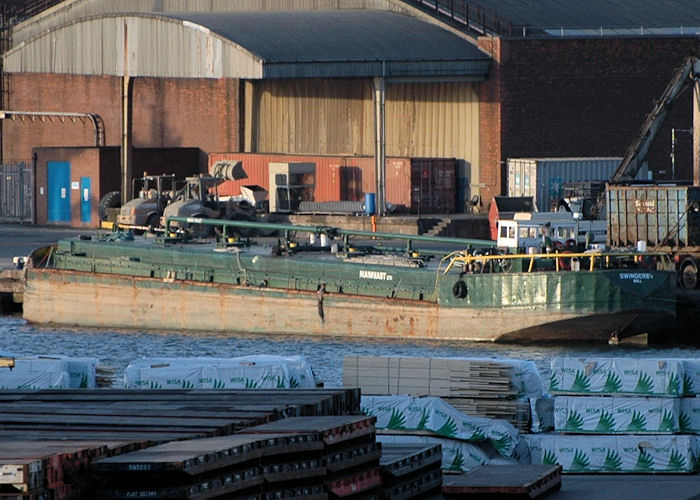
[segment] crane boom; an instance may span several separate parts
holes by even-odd
[[[633,181],[646,159],[650,148],[657,136],[670,110],[679,97],[692,86],[700,87],[700,58],[691,56],[677,69],[668,85],[650,113],[646,117],[640,130],[628,148],[622,161],[608,181],[612,184]],[[603,191],[590,211],[595,217],[600,216],[604,200],[605,193]],[[700,128],[700,118],[698,118],[698,103],[694,103],[694,128]],[[694,166],[698,163],[699,145],[694,143]],[[694,99],[700,100],[700,91],[696,87]],[[698,135],[696,130],[694,137]]]

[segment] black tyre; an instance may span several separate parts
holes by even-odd
[[[213,226],[202,224],[187,224],[187,230],[190,235],[193,239],[205,239],[211,237],[213,234]],[[200,214],[192,216],[201,218],[205,216],[203,215]]]
[[[148,232],[151,234],[155,234],[156,230],[160,225],[160,218],[157,213],[152,213],[148,218],[146,222],[146,226],[148,227]]]
[[[467,295],[467,285],[463,280],[459,280],[454,284],[452,289],[452,293],[455,298],[465,298]]]
[[[682,264],[681,270],[680,281],[684,289],[693,290],[698,287],[698,269],[696,264],[693,260],[689,259]]]
[[[119,208],[121,205],[121,193],[118,191],[112,191],[114,192],[109,192],[102,197],[98,205],[98,213],[101,220],[108,220],[108,209],[113,208]]]

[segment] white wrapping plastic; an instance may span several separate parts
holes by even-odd
[[[681,430],[679,420],[682,398],[611,396],[556,396],[554,400],[554,427],[557,432],[607,434],[643,434],[648,433],[665,434],[676,433]]]
[[[69,388],[96,388],[96,366],[99,361],[95,358],[43,355],[16,355],[14,361],[14,366],[11,371],[22,373],[29,373],[33,374],[46,373],[59,373],[66,372],[69,377]],[[2,368],[2,372],[9,372],[10,368]]]
[[[4,371],[0,373],[0,389],[68,389],[70,382],[68,372],[38,372],[16,371]]]
[[[680,414],[679,421],[681,432],[686,433],[700,434],[700,397],[687,397],[681,398],[680,407]]]
[[[530,412],[530,431],[533,433],[537,433],[546,432],[554,429],[554,399],[548,395],[544,395],[543,397],[537,398],[529,398]]]
[[[518,440],[518,431],[506,420],[471,417],[463,414],[440,398],[434,397],[388,396],[361,396],[361,409],[365,414],[375,416],[377,420],[375,425],[378,429],[414,431],[428,431],[444,437],[477,443],[488,442],[504,457],[512,457]]]
[[[529,446],[532,464],[561,464],[565,473],[584,473],[597,472],[620,473],[687,473],[695,471],[699,449],[697,436],[683,435],[571,435],[531,434],[524,437]]]
[[[616,358],[580,358],[561,357],[552,359],[549,391],[553,394],[628,394],[678,397],[682,395],[683,387],[683,364],[680,360],[672,359]]]
[[[144,358],[133,361],[125,368],[124,379],[124,387],[129,388],[180,389],[283,388],[314,388],[315,383],[311,367],[302,356],[246,356],[234,358]]]

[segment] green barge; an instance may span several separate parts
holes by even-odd
[[[285,226],[286,238],[273,245],[235,246],[230,231],[250,227],[250,223],[190,219],[179,221],[182,227],[194,223],[220,226],[219,244],[185,243],[178,237],[150,238],[123,238],[124,233],[114,233],[102,239],[67,239],[35,252],[28,267],[24,303],[24,317],[30,322],[96,327],[194,331],[208,333],[232,332],[380,338],[526,342],[543,341],[601,341],[646,333],[652,338],[668,331],[676,321],[675,273],[659,255],[614,253],[506,255],[493,251],[471,248],[429,258],[408,244],[404,252],[377,252],[375,247],[354,246],[347,236],[329,246],[300,244],[288,236],[300,230],[338,237],[344,232],[330,228]],[[169,226],[165,235],[176,236]],[[394,234],[401,239],[419,238]]]

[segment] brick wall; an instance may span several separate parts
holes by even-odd
[[[137,148],[190,147],[199,148],[206,152],[239,150],[238,111],[238,79],[169,79],[135,78],[133,88],[133,146]],[[9,75],[8,110],[98,113],[104,122],[106,146],[119,146],[121,139],[121,79],[116,77],[46,74],[15,73]],[[89,119],[83,122],[15,119],[4,121],[2,142],[5,161],[31,158],[32,148],[53,146],[60,147],[94,147],[94,129]]]
[[[609,39],[605,38],[531,40],[525,39],[502,40],[500,53],[501,115],[501,160],[511,157],[534,157],[623,156],[642,125],[645,118],[671,79],[673,72],[687,56],[700,54],[700,38],[642,37]],[[670,127],[686,129],[692,128],[692,110],[690,94],[686,94],[675,105],[649,154],[649,162],[655,178],[670,179]],[[692,179],[691,143],[689,135],[681,138],[677,147],[676,178]]]

